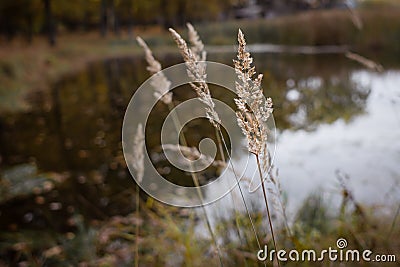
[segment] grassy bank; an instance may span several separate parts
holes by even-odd
[[[364,8],[351,12],[347,10],[338,10],[312,11],[290,16],[285,16],[267,20],[263,19],[248,21],[234,21],[226,23],[220,23],[210,24],[198,27],[200,33],[204,38],[205,43],[222,44],[232,44],[232,38],[239,27],[247,34],[249,40],[253,43],[269,43],[289,45],[351,45],[358,49],[366,50],[369,49],[386,49],[395,52],[400,52],[400,48],[398,44],[400,40],[400,6],[393,6],[395,7]]]
[[[295,15],[266,20],[262,19],[249,21],[245,20],[196,25],[205,44],[222,45],[234,45],[238,28],[243,28],[250,43],[271,43],[289,45],[349,45],[356,51],[361,53],[376,52],[383,52],[392,56],[400,55],[400,7],[396,5],[383,7],[375,5],[359,9],[353,14],[347,10],[333,10],[308,12]],[[49,47],[44,39],[35,39],[31,45],[21,42],[6,43],[0,45],[0,112],[14,111],[28,107],[26,99],[30,92],[37,90],[46,90],[51,84],[67,74],[75,72],[85,67],[88,62],[115,57],[129,56],[143,53],[136,44],[133,37],[126,34],[119,37],[100,38],[97,33],[87,34],[75,34],[62,34],[58,39],[57,46],[53,48]],[[156,27],[142,29],[136,29],[135,33],[143,36],[149,44],[159,52],[176,51],[171,45],[172,41],[167,31]],[[361,22],[357,28],[355,21],[358,17]]]

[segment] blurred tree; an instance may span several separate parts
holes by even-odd
[[[100,5],[99,0],[70,0],[68,1],[53,1],[52,5],[53,9],[53,14],[57,21],[57,26],[62,29],[73,30],[89,29],[91,26],[98,25],[98,20],[99,14],[98,10]]]
[[[231,6],[231,2],[228,0],[208,0],[206,6],[204,6],[204,2],[194,1],[188,1],[186,9],[187,17],[192,21],[197,22],[195,21],[215,20],[223,17],[223,13],[227,12]]]
[[[134,8],[136,1],[134,0],[121,0],[119,1],[118,2],[118,16],[121,25],[126,25],[128,29],[129,34],[132,34],[133,30],[134,20],[134,14],[133,16]]]
[[[106,36],[107,33],[110,28],[114,33],[118,34],[119,32],[120,27],[119,22],[119,17],[118,15],[119,11],[118,7],[120,3],[120,1],[110,0],[103,0],[101,1],[100,12],[100,31],[102,36]]]
[[[54,46],[56,42],[55,35],[55,28],[53,18],[51,0],[43,0],[44,2],[45,21],[45,25],[46,31],[48,37],[48,41],[51,46]]]
[[[156,0],[150,1],[138,0],[134,2],[132,8],[133,17],[136,24],[150,24],[159,23],[164,25],[164,21],[168,14],[168,8],[169,4],[164,0]],[[169,1],[174,2],[175,1]]]
[[[108,19],[107,12],[107,0],[101,0],[100,15],[100,30],[101,34],[103,37],[106,36],[107,32],[107,23]]]
[[[42,7],[41,0],[15,0],[13,1],[0,1],[0,33],[6,36],[8,40],[12,39],[16,34],[20,33],[24,35],[28,42],[31,42],[34,33],[36,33],[39,31],[42,24],[42,16],[40,11]]]
[[[109,30],[113,30],[117,35],[122,27],[128,27],[132,29],[133,24],[139,25],[158,24],[162,25],[166,28],[173,26],[183,26],[187,21],[196,22],[219,19],[223,13],[231,8],[233,0],[210,0],[202,2],[198,1],[178,0],[156,0],[152,1],[144,0],[76,0],[62,1],[40,0],[16,0],[12,1],[0,1],[0,32],[5,35],[10,39],[17,34],[25,34],[27,39],[31,39],[33,34],[41,32],[46,34],[51,44],[55,44],[55,33],[59,30],[89,30],[95,27],[100,27],[101,36],[105,36]],[[43,9],[44,12],[39,11]]]
[[[264,16],[273,13],[285,13],[301,9],[322,8],[337,6],[346,0],[214,0],[200,1],[178,0],[78,0],[61,1],[40,0],[2,0],[0,4],[0,34],[9,39],[20,33],[30,42],[33,35],[39,33],[46,34],[51,44],[55,44],[55,33],[65,31],[90,30],[99,29],[102,36],[106,35],[109,30],[118,34],[122,27],[127,27],[131,33],[133,25],[140,25],[159,24],[165,28],[182,26],[188,21],[196,23],[226,19],[234,17],[235,9],[244,8],[252,3],[262,7]]]

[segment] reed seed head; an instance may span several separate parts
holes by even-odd
[[[244,35],[239,28],[238,37],[239,46],[236,60],[234,60],[235,71],[238,77],[238,80],[235,84],[238,97],[234,100],[238,110],[236,114],[238,124],[247,139],[248,147],[249,152],[261,156],[267,157],[267,144],[268,130],[265,123],[271,115],[273,111],[273,106],[272,99],[268,98],[265,100],[261,86],[262,74],[258,74],[255,78],[256,73],[255,68],[252,64],[253,60],[249,52],[246,51],[246,43]]]
[[[211,96],[208,86],[206,82],[207,75],[206,74],[206,66],[205,62],[199,60],[199,58],[203,58],[205,61],[205,51],[200,49],[204,49],[204,46],[200,40],[197,33],[191,25],[192,31],[189,25],[189,35],[191,35],[191,41],[196,52],[197,53],[193,52],[191,48],[189,48],[186,42],[174,29],[170,28],[169,30],[171,33],[187,66],[187,73],[189,77],[192,81],[190,84],[195,91],[198,97],[198,99],[206,105],[206,115],[210,122],[214,127],[219,128],[220,120],[218,114],[215,110],[215,104]]]
[[[191,45],[191,49],[196,57],[198,61],[205,61],[206,59],[206,52],[204,49],[204,45],[199,36],[197,32],[193,26],[189,23],[187,23],[188,32],[189,40],[192,46]]]
[[[169,105],[172,101],[172,92],[169,92],[170,87],[171,83],[165,76],[161,71],[162,69],[160,62],[155,59],[151,50],[144,41],[141,37],[137,37],[136,39],[138,43],[144,50],[145,54],[145,58],[148,64],[147,70],[155,77],[151,80],[151,84],[155,90],[154,95],[157,99],[161,98],[161,101]]]

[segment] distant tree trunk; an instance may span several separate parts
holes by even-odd
[[[108,22],[107,13],[107,0],[103,0],[101,1],[100,16],[100,32],[102,37],[105,37],[107,33],[107,20]]]
[[[133,36],[133,31],[134,21],[133,16],[131,12],[129,12],[128,21],[128,32],[129,38],[132,38]]]
[[[27,41],[30,45],[32,43],[33,35],[33,14],[29,13],[29,15],[27,17],[27,31],[26,35]]]
[[[113,0],[109,0],[111,1],[110,8],[110,16],[108,17],[111,17],[110,22],[110,28],[113,29],[115,35],[119,35],[119,28],[118,13],[115,5],[115,1]]]
[[[120,26],[120,22],[119,19],[118,12],[114,12],[114,31],[115,35],[120,36],[120,31],[121,33],[120,28],[121,30]]]
[[[185,25],[186,19],[186,15],[185,17],[186,11],[186,1],[182,0],[179,0],[178,3],[176,18],[176,20],[177,26],[181,26]]]
[[[162,27],[167,30],[171,27],[173,26],[170,21],[169,16],[168,14],[161,14],[160,18],[159,16],[160,24],[164,26]],[[160,5],[161,13],[165,7],[168,3],[167,4],[167,0],[162,0],[160,1]]]
[[[55,29],[52,15],[51,4],[51,0],[43,0],[44,2],[45,16],[46,32],[48,37],[48,41],[51,46],[53,46],[56,44]]]
[[[89,29],[89,15],[88,11],[85,11],[83,21],[83,30],[87,32]]]
[[[129,38],[132,38],[133,36],[133,26],[134,22],[133,21],[132,7],[133,6],[129,5],[125,7],[127,9],[126,16],[127,17],[121,18],[125,21],[121,21],[121,23],[123,22],[127,27],[127,31]],[[121,24],[120,25],[121,27]]]

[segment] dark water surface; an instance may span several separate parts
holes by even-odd
[[[138,86],[148,78],[144,60],[135,58],[109,60],[89,65],[85,71],[66,77],[55,84],[50,92],[37,93],[31,97],[32,111],[0,116],[0,152],[3,175],[11,171],[17,178],[24,175],[27,167],[31,166],[33,174],[54,173],[64,178],[54,189],[42,194],[27,194],[21,197],[12,197],[0,203],[0,230],[7,230],[21,228],[43,228],[50,227],[55,230],[69,230],[68,218],[76,214],[83,214],[86,219],[103,219],[115,214],[124,214],[134,210],[133,197],[135,184],[126,168],[121,147],[121,130],[124,113],[130,98]],[[374,169],[387,186],[399,181],[400,173],[400,149],[394,138],[400,136],[400,124],[398,102],[400,98],[400,72],[393,69],[380,74],[368,71],[341,55],[284,55],[254,54],[257,72],[263,73],[265,94],[274,100],[274,115],[278,131],[276,164],[281,171],[283,184],[295,200],[298,190],[300,198],[319,184],[334,184],[335,169],[343,170],[351,174],[353,179],[366,179],[375,187],[367,166],[377,163]],[[191,186],[189,176],[170,166],[159,154],[160,135],[159,130],[169,110],[160,103],[150,117],[146,130],[146,146],[152,152],[155,165],[161,174],[175,183]],[[196,145],[204,137],[214,138],[213,130],[207,120],[195,120],[188,125],[186,129],[190,145]],[[213,96],[233,107],[233,95],[222,89],[211,87]],[[174,90],[176,103],[195,96],[189,87],[185,86]],[[209,60],[230,64],[235,54],[209,55]],[[163,65],[168,66],[180,62],[180,58],[172,55],[160,57]],[[208,169],[205,177],[212,179],[218,170]],[[307,190],[299,190],[298,186],[305,183]],[[366,131],[365,124],[377,122]],[[376,155],[372,157],[364,157],[369,153]],[[327,162],[338,163],[331,166]],[[363,145],[371,149],[362,149]]]

